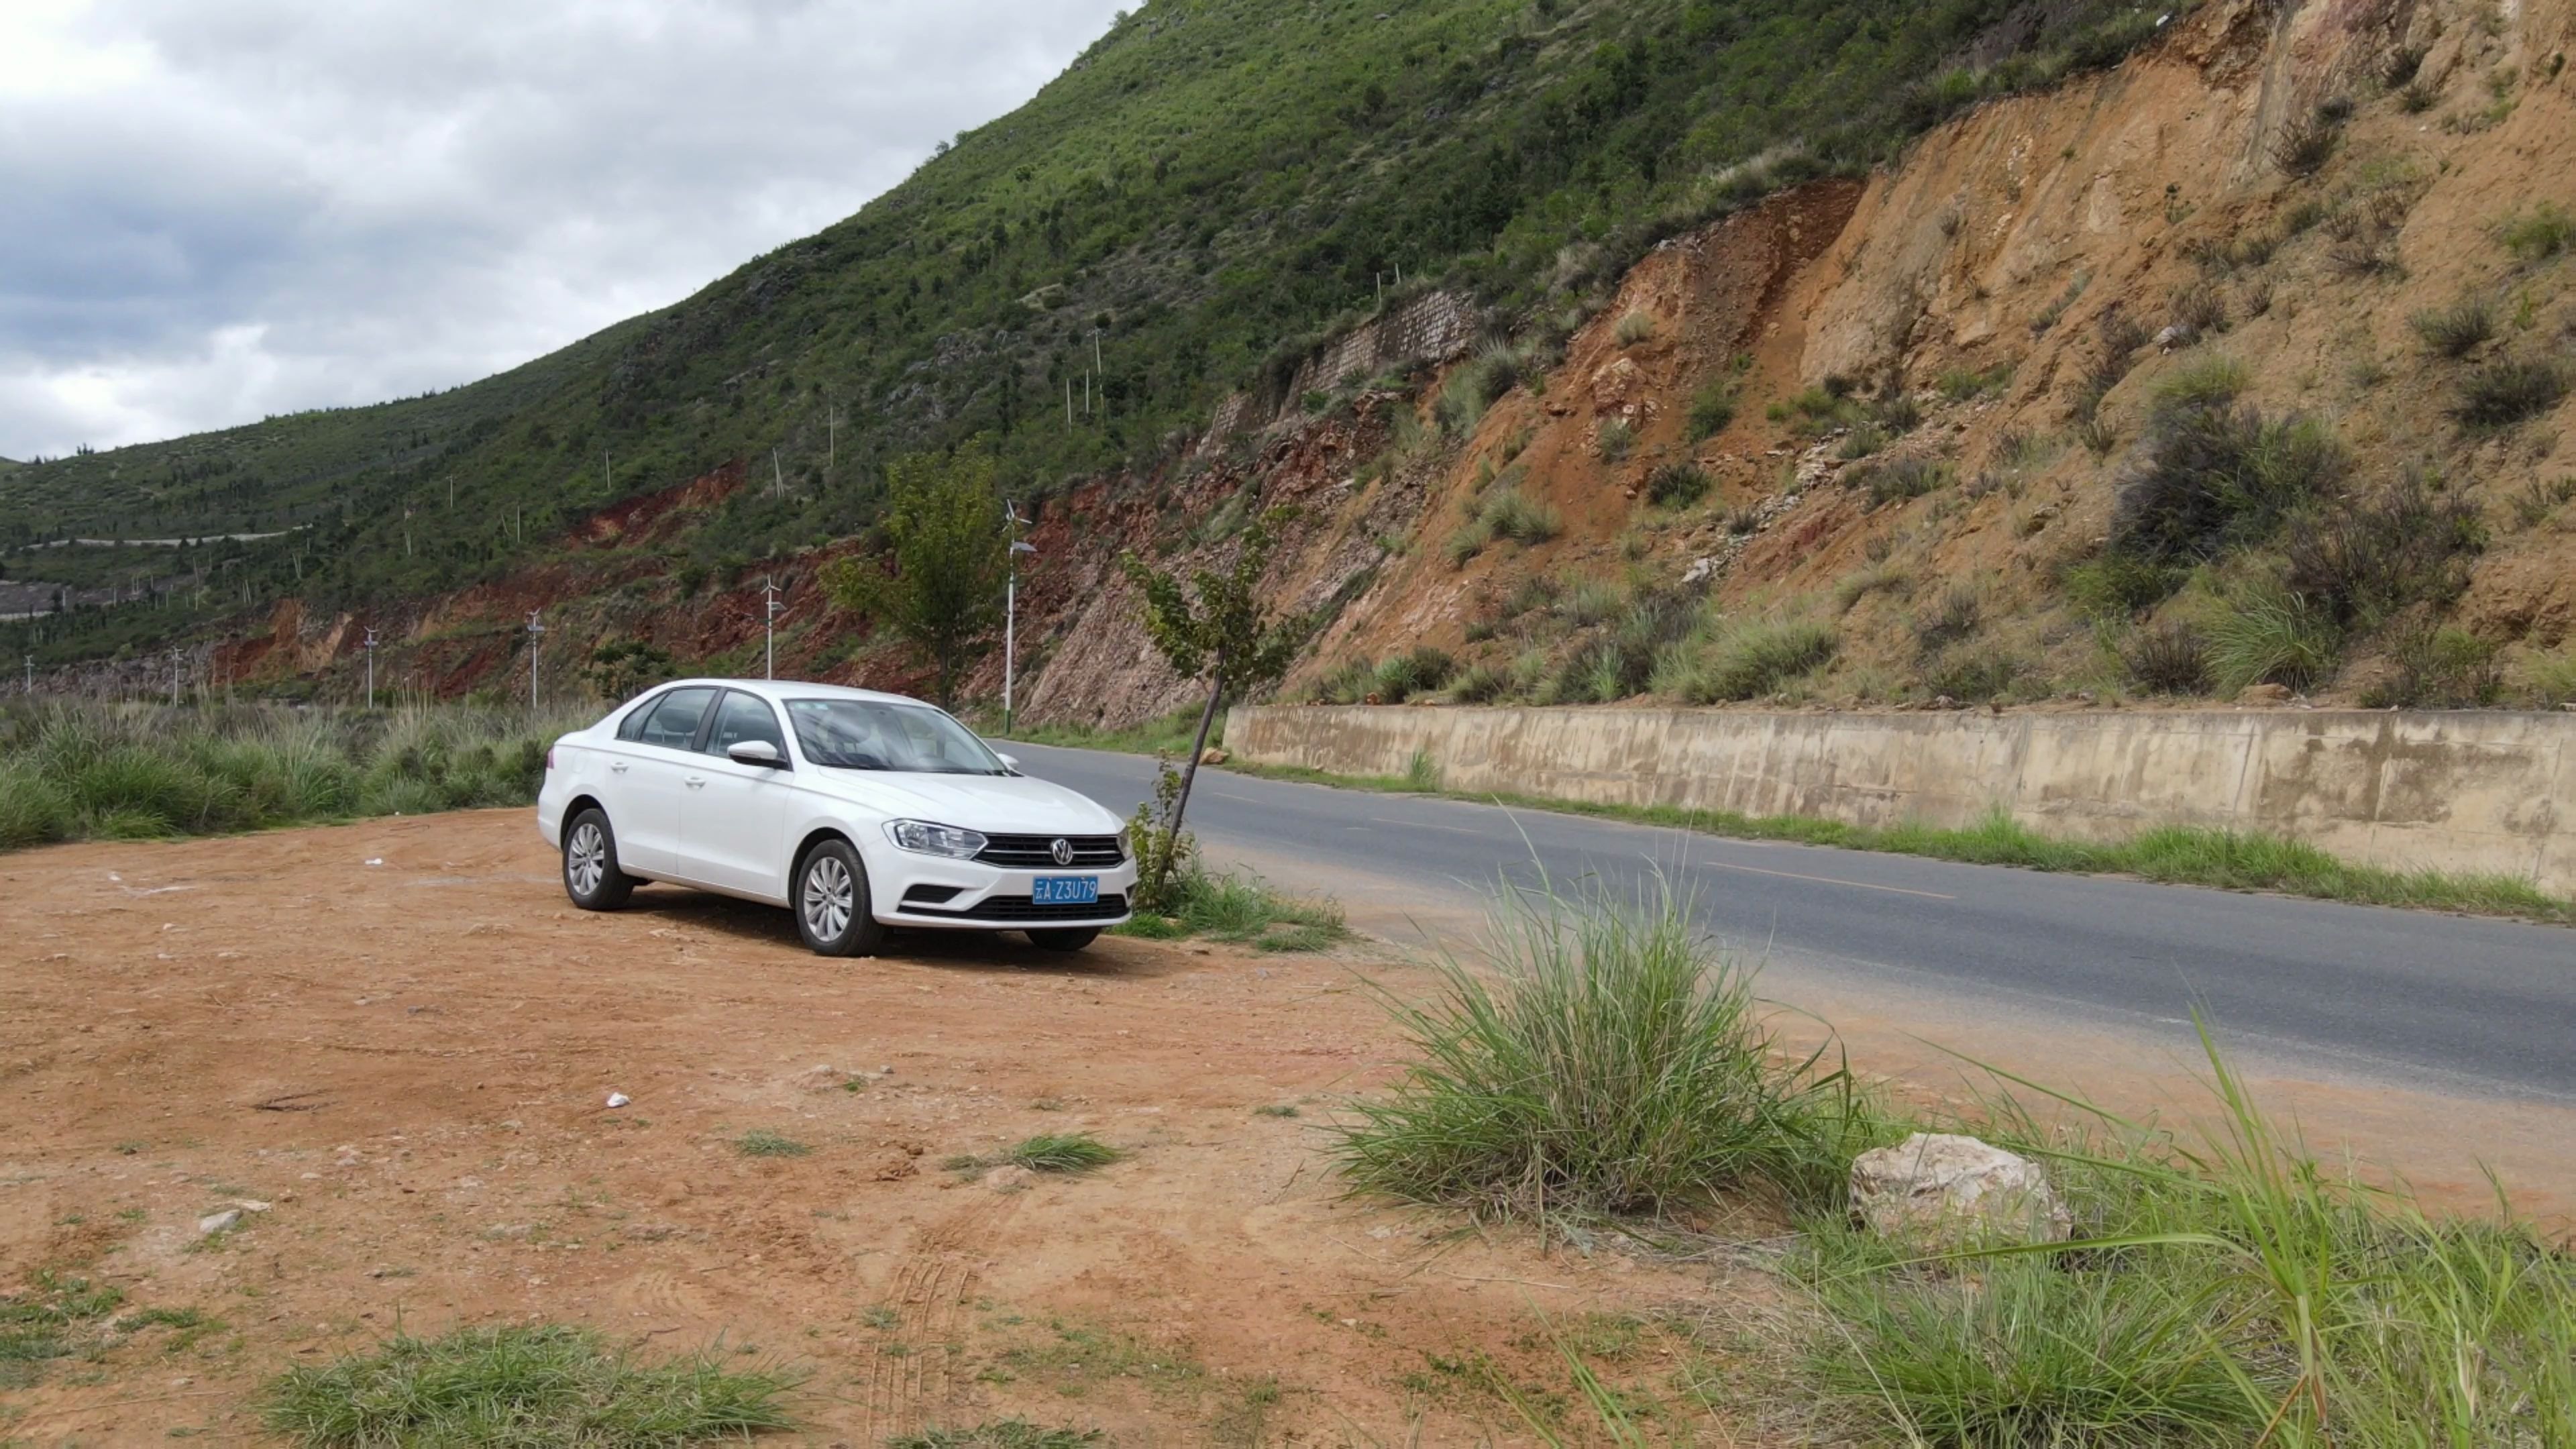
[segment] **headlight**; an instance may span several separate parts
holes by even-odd
[[[890,837],[898,847],[907,851],[959,859],[970,859],[984,850],[988,842],[986,836],[974,831],[941,824],[909,820],[890,821],[886,827]]]

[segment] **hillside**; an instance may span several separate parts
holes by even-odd
[[[868,547],[869,472],[886,450],[986,431],[1040,508],[1023,596],[1023,712],[1036,718],[1125,725],[1187,701],[1142,640],[1115,554],[1133,547],[1183,567],[1222,559],[1253,512],[1289,509],[1271,591],[1315,630],[1286,698],[1870,706],[2090,707],[2246,698],[2451,707],[2576,701],[2576,466],[2559,446],[2576,414],[2576,194],[2567,7],[2421,0],[2299,5],[2213,0],[2159,27],[2133,13],[1909,8],[1839,32],[1727,28],[1753,7],[1441,8],[1378,25],[1456,23],[1452,49],[1489,62],[1480,99],[1434,117],[1421,63],[1392,67],[1384,131],[1356,112],[1319,122],[1300,183],[1336,206],[1267,210],[1196,206],[1223,263],[1182,282],[1168,224],[1074,272],[1085,292],[1012,328],[942,333],[950,369],[902,372],[906,421],[835,425],[849,478],[812,473],[811,437],[768,462],[748,431],[810,400],[811,349],[730,394],[741,413],[694,404],[643,413],[672,447],[689,425],[723,439],[622,502],[556,512],[439,587],[350,596],[382,547],[296,589],[241,590],[220,645],[203,608],[103,609],[52,658],[96,649],[117,620],[198,630],[201,676],[346,694],[360,625],[387,631],[393,680],[442,695],[525,687],[524,614],[546,608],[555,677],[601,640],[640,636],[710,670],[758,667],[763,581],[787,588],[781,672],[900,685],[915,679],[816,595],[819,565]],[[1432,206],[1473,146],[1517,126],[1570,127],[1590,147],[1559,173],[1515,160],[1517,208],[1369,308],[1288,305],[1365,206]],[[725,287],[616,333],[607,388],[669,388],[689,337],[749,370],[823,270],[813,265],[749,313]],[[1022,386],[1120,284],[1167,301],[1107,317],[1108,418],[1001,421],[1003,389],[959,382],[964,359],[1023,354]],[[1190,76],[1189,26],[1224,7],[1147,9],[1057,85],[1096,85],[1123,45],[1173,60],[1173,75],[1122,93],[1130,130]],[[1566,107],[1635,54],[1655,55],[1624,118],[1582,129]],[[930,165],[889,206],[972,181],[1019,174],[975,154],[1003,122]],[[1621,174],[1615,138],[1658,116],[1680,141]],[[1170,142],[1194,167],[1241,141],[1194,130]],[[1881,96],[1868,119],[1822,128],[1837,94]],[[1382,48],[1354,39],[1334,54],[1373,65]],[[2147,38],[2114,68],[2101,48]],[[1441,236],[1418,217],[1386,235]]]
[[[315,614],[379,608],[566,562],[566,541],[599,509],[741,466],[770,486],[729,491],[660,541],[664,571],[700,578],[854,533],[872,517],[883,459],[992,432],[1016,493],[1044,496],[1078,479],[1151,469],[1234,394],[1275,409],[1318,342],[1379,305],[1383,288],[1437,281],[1510,318],[1563,302],[1618,272],[1649,245],[1807,174],[1867,167],[1904,135],[1977,98],[2112,59],[2153,30],[2152,10],[2106,0],[1660,1],[1432,0],[1387,10],[1350,0],[1286,9],[1256,0],[1155,0],[1127,17],[1023,109],[974,131],[852,219],[752,262],[688,300],[492,379],[426,398],[283,418],[207,435],[50,461],[0,482],[0,564],[110,597],[148,587],[149,607],[82,611],[0,641],[58,663],[267,620],[282,603]],[[181,559],[29,545],[70,537],[200,537],[224,532],[286,536],[194,547]]]

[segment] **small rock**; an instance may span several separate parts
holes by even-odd
[[[1028,1168],[1012,1165],[998,1168],[986,1174],[982,1180],[984,1186],[997,1193],[1012,1193],[1026,1190],[1034,1181],[1035,1176]]]
[[[622,1108],[631,1102],[631,1098],[620,1092],[612,1091],[605,1100],[605,1108],[610,1109]]]
[[[235,1201],[234,1206],[242,1211],[252,1213],[264,1213],[270,1211],[272,1206],[269,1202],[257,1200],[244,1199]]]
[[[2161,329],[2154,338],[2154,344],[2161,350],[2170,351],[2176,348],[2191,346],[2197,337],[2196,330],[2189,325],[2177,323]]]
[[[2065,1240],[2071,1233],[2071,1216],[2037,1163],[1970,1136],[1916,1133],[1898,1146],[1861,1153],[1853,1162],[1848,1181],[1854,1210],[1871,1230],[1883,1237],[1903,1238],[1928,1251],[1939,1252],[1974,1246]]]
[[[239,1225],[243,1215],[240,1209],[228,1209],[200,1218],[196,1224],[201,1236],[209,1236],[232,1229]]]
[[[1209,748],[1200,756],[1200,764],[1204,766],[1224,766],[1230,757],[1225,750],[1218,748]]]
[[[2288,704],[2292,698],[2292,691],[2286,686],[2276,683],[2258,683],[2244,687],[2237,697],[2237,703],[2247,705],[2275,706]]]

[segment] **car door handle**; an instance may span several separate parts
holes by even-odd
[[[616,773],[626,773],[630,767],[626,762],[619,762],[612,762],[609,766],[610,771]]]
[[[706,782],[705,777],[699,776],[686,777],[685,784],[692,789],[702,788]]]

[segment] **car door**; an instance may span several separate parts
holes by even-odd
[[[622,863],[637,871],[656,876],[676,873],[676,844],[681,835],[686,798],[691,792],[685,782],[701,760],[694,750],[721,691],[709,686],[673,689],[632,719],[632,737],[623,725],[608,765],[611,782],[605,796]]]
[[[786,900],[787,836],[798,788],[785,737],[773,708],[766,700],[742,690],[727,690],[686,778],[685,812],[676,868],[690,879],[731,892],[777,901]],[[738,763],[727,754],[735,743],[765,741],[779,753],[777,766]]]

